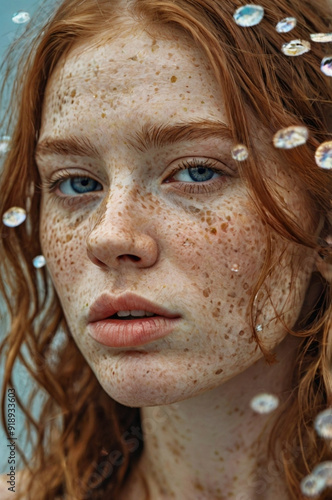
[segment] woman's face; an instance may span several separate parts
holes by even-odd
[[[69,174],[73,179],[61,181],[52,192],[42,191],[40,235],[43,252],[72,336],[106,392],[117,401],[129,406],[142,406],[175,402],[214,388],[248,368],[263,356],[251,337],[247,307],[251,292],[262,267],[266,250],[266,227],[256,213],[244,181],[237,174],[238,164],[231,157],[232,142],[229,136],[221,91],[203,53],[182,34],[174,31],[170,39],[153,39],[144,32],[129,36],[125,35],[93,49],[89,44],[78,46],[57,67],[48,84],[44,103],[37,161],[42,180]],[[313,268],[313,257],[304,260],[304,252],[275,235],[273,250],[278,261],[257,300],[257,325],[263,325],[259,334],[265,348],[274,348],[287,334],[276,318],[275,308],[291,328],[298,317]],[[106,291],[113,299],[130,292],[149,300],[180,316],[171,331],[162,337],[122,347],[108,347],[95,340],[88,325],[89,310],[94,301]],[[270,137],[257,129],[252,131],[260,139],[261,167],[296,219],[311,223],[297,179],[280,165]],[[57,154],[40,146],[46,139],[67,141],[73,137],[90,142],[96,151],[79,155],[70,146],[57,149]],[[138,138],[151,128],[161,128],[154,145],[151,140],[143,147]],[[213,135],[188,124],[201,121],[219,122]],[[181,124],[189,133],[172,135],[161,129]]]

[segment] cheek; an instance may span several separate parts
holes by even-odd
[[[49,206],[43,201],[41,207],[40,232],[40,237],[42,252],[46,259],[48,269],[52,278],[53,283],[61,298],[64,294],[67,301],[71,302],[72,286],[83,273],[84,269],[82,265],[83,255],[82,250],[84,230],[80,231],[75,231],[74,226],[78,227],[82,221],[82,218],[78,216],[70,226],[69,226],[60,210]]]
[[[214,318],[243,309],[247,302],[264,261],[265,253],[265,227],[257,219],[247,212],[242,213],[237,212],[232,208],[236,206],[235,202],[226,205],[217,212],[208,210],[200,212],[198,220],[185,223],[182,232],[179,236],[179,241],[176,247],[176,255],[175,268],[181,263],[181,269],[185,270],[192,279],[191,286],[200,291],[202,312],[207,308]]]
[[[267,331],[274,325],[279,324],[276,318],[277,312],[290,330],[294,325],[300,313],[305,297],[314,267],[315,259],[314,252],[308,249],[302,248],[297,248],[292,244],[282,243],[276,241],[274,254],[276,258],[275,263],[256,302],[256,310],[259,317],[258,322],[266,326]]]

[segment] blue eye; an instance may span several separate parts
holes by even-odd
[[[167,184],[171,183],[177,191],[182,191],[191,194],[206,194],[216,192],[225,184],[229,181],[230,175],[225,164],[221,164],[221,162],[216,160],[195,158],[188,161],[182,161],[170,175],[166,181]]]
[[[190,167],[182,170],[176,173],[173,177],[175,180],[176,176],[178,181],[187,182],[191,180],[197,182],[203,182],[211,180],[215,175],[219,175],[211,168],[201,166],[196,167]]]
[[[90,192],[99,191],[103,189],[100,183],[93,179],[88,177],[83,177],[77,176],[75,177],[68,178],[61,182],[57,181],[60,191],[64,194],[71,196],[74,194],[85,194]]]

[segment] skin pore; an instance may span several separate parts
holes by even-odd
[[[42,189],[40,235],[43,253],[72,335],[103,388],[110,396],[124,405],[141,408],[145,447],[139,466],[126,486],[123,499],[145,500],[142,477],[146,479],[152,499],[198,499],[275,500],[286,497],[281,477],[266,461],[267,438],[272,416],[257,415],[250,408],[250,399],[260,392],[276,393],[282,401],[287,397],[298,339],[287,336],[281,323],[275,320],[275,308],[291,328],[298,317],[315,263],[314,256],[274,235],[273,246],[278,262],[257,299],[259,334],[266,348],[275,349],[278,362],[269,367],[251,336],[247,306],[251,292],[264,262],[266,227],[257,215],[244,181],[238,175],[236,162],[231,157],[232,142],[226,133],[211,137],[200,134],[191,139],[161,146],[134,147],[144,127],[209,120],[227,123],[221,91],[203,53],[182,33],[170,30],[170,37],[156,38],[138,30],[96,47],[88,43],[76,47],[60,62],[48,83],[44,102],[39,145],[47,139],[68,139],[69,135],[88,138],[97,151],[89,156],[47,154],[37,149],[36,160],[43,182],[60,174],[92,178],[86,193],[78,181],[62,180],[53,192]],[[115,297],[130,291],[182,316],[178,326],[167,336],[139,347],[111,348],[99,344],[89,335],[87,318],[90,306],[106,290]],[[294,175],[280,165],[270,137],[256,127],[252,130],[259,140],[262,168],[296,219],[314,229],[301,187]],[[216,171],[210,180],[194,182],[187,169],[201,164]]]

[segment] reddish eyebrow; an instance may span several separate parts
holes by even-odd
[[[230,128],[224,122],[208,120],[202,120],[183,123],[167,124],[158,125],[149,123],[144,124],[140,131],[137,132],[127,139],[128,144],[137,151],[145,152],[153,148],[159,148],[181,142],[206,139],[213,137],[217,137],[223,139],[231,140],[232,136]],[[82,136],[79,137],[70,135],[64,139],[48,137],[37,144],[35,156],[48,155],[52,154],[65,156],[72,155],[94,157],[101,158],[100,150],[86,137]]]
[[[46,137],[45,139],[37,144],[35,152],[35,157],[45,155],[59,155],[66,156],[70,155],[100,157],[100,154],[98,150],[90,140],[86,137],[81,137],[70,135],[65,138],[66,139],[58,138]]]

